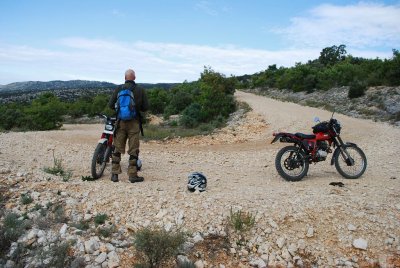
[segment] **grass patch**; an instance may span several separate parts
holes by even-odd
[[[210,134],[216,128],[214,124],[210,123],[207,124],[203,123],[194,128],[185,128],[180,126],[160,125],[144,125],[144,132],[145,136],[142,138],[145,140],[161,140],[170,138],[183,137],[187,137]]]
[[[251,106],[246,102],[238,101],[236,103],[237,110],[242,109],[244,110],[244,114],[245,113],[252,111],[252,110]]]
[[[72,177],[72,172],[70,171],[66,171],[63,166],[62,161],[63,161],[62,158],[57,158],[56,159],[55,154],[53,149],[53,166],[51,167],[46,167],[42,170],[47,173],[58,176],[61,176],[63,181],[66,182]]]
[[[94,217],[94,223],[97,225],[95,226],[102,224],[106,223],[105,222],[108,218],[107,214],[99,214]]]
[[[143,267],[163,267],[162,265],[177,254],[179,250],[183,244],[186,240],[185,235],[181,232],[168,232],[163,229],[158,229],[144,228],[137,231],[134,236],[134,245],[137,252],[139,252],[146,261],[147,266],[140,266]]]

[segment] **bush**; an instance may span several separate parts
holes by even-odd
[[[23,127],[29,130],[46,130],[59,129],[62,125],[62,116],[65,112],[64,106],[62,102],[52,93],[44,93],[33,101],[30,106],[26,107],[24,110],[24,114]]]
[[[112,225],[108,227],[102,227],[98,228],[96,232],[99,236],[104,237],[106,238],[111,236],[115,231],[116,233],[116,227],[113,225]]]
[[[21,194],[21,195],[20,199],[22,204],[26,205],[32,203],[33,201],[32,197],[28,194]]]
[[[61,204],[59,204],[55,206],[52,211],[53,213],[52,217],[52,221],[58,223],[66,223],[68,221],[68,217],[65,214],[64,206]]]
[[[134,245],[137,251],[144,255],[147,260],[148,266],[152,268],[155,267],[162,267],[162,264],[166,262],[170,258],[177,254],[179,250],[185,241],[185,235],[181,232],[168,232],[163,229],[155,229],[145,228],[136,232],[134,236]]]
[[[364,95],[366,90],[366,86],[362,83],[358,82],[353,82],[350,86],[348,93],[348,97],[351,98],[356,98],[360,97]]]
[[[198,125],[200,121],[201,117],[201,108],[200,104],[196,103],[193,103],[183,110],[182,115],[180,118],[180,124],[186,127],[192,128]]]
[[[27,227],[27,223],[23,220],[18,219],[21,217],[18,214],[14,213],[10,213],[5,215],[3,221],[1,226],[0,224],[0,256],[1,256],[8,251],[10,246],[12,242],[16,241],[24,232],[26,227]]]
[[[234,230],[237,231],[241,232],[246,231],[253,227],[255,223],[255,218],[252,214],[248,212],[244,212],[241,210],[239,210],[235,212],[234,213],[232,208],[231,207],[229,221]]]
[[[62,241],[59,239],[48,246],[48,249],[44,249],[43,247],[38,247],[34,253],[35,257],[43,266],[39,267],[71,267],[71,262],[72,264],[73,258],[71,252],[71,247],[74,243],[74,241]]]
[[[71,224],[71,226],[80,230],[86,231],[87,230],[90,228],[89,223],[87,221],[81,220],[81,221],[74,223]]]

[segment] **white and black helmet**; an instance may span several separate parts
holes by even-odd
[[[194,192],[194,191],[198,190],[201,192],[206,190],[207,183],[207,179],[206,178],[202,173],[198,172],[193,172],[188,175],[188,182],[187,186],[189,190],[190,191]]]

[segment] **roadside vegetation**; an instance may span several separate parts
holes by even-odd
[[[147,91],[150,109],[150,113],[162,116],[166,119],[167,123],[163,125],[156,131],[145,125],[145,131],[149,139],[156,138],[164,138],[174,136],[189,136],[208,133],[217,128],[223,126],[229,116],[237,107],[233,96],[236,80],[232,77],[228,78],[206,66],[198,81],[179,84],[169,90],[161,88],[154,88]],[[32,130],[45,130],[60,129],[66,117],[76,119],[84,116],[93,117],[101,113],[112,116],[115,112],[107,107],[108,101],[110,96],[102,94],[91,97],[84,97],[72,102],[63,102],[52,93],[46,92],[30,103],[10,103],[0,107],[0,129],[21,131]],[[177,116],[176,120],[169,120],[172,115]]]
[[[224,126],[230,114],[238,108],[233,96],[235,88],[242,89],[251,89],[256,88],[266,91],[271,88],[286,89],[296,92],[306,92],[323,91],[334,87],[349,86],[348,98],[357,98],[364,95],[367,88],[371,86],[400,86],[400,52],[394,48],[392,59],[368,59],[357,57],[347,54],[345,45],[325,47],[317,59],[310,60],[306,63],[296,63],[294,67],[279,67],[275,64],[269,66],[266,70],[250,75],[226,77],[206,66],[197,81],[177,84],[168,89],[158,88],[147,89],[150,108],[150,113],[164,118],[165,122],[155,129],[145,125],[145,134],[147,139],[162,139],[170,137],[207,134],[218,128]],[[110,96],[106,94],[100,94],[82,97],[73,101],[63,101],[50,92],[45,92],[29,103],[8,103],[0,106],[0,130],[7,131],[48,130],[59,129],[66,120],[73,121],[83,117],[92,118],[101,113],[109,115],[115,114],[107,105]]]
[[[309,93],[318,90],[327,90],[334,87],[347,86],[351,86],[348,98],[355,98],[363,95],[367,87],[372,86],[400,86],[400,53],[397,49],[393,49],[393,56],[389,59],[368,59],[357,57],[347,54],[346,45],[338,45],[324,48],[317,59],[310,60],[306,63],[296,63],[294,67],[277,67],[276,64],[270,66],[265,70],[252,75],[246,75],[237,77],[238,81],[237,88],[247,89],[250,88],[263,88],[266,90],[269,88],[288,89],[296,92],[305,91]]]

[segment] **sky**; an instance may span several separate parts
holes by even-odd
[[[307,0],[286,1],[250,0],[77,0],[60,1],[47,0],[0,0],[0,85],[21,81],[92,80],[123,83],[125,69],[134,68],[138,83],[180,82],[197,80],[206,66],[227,76],[251,74],[265,70],[271,65],[290,67],[296,63],[316,59],[323,48],[344,44],[348,53],[357,57],[386,59],[393,57],[392,49],[400,49],[400,0],[362,1],[329,0],[325,1]]]

